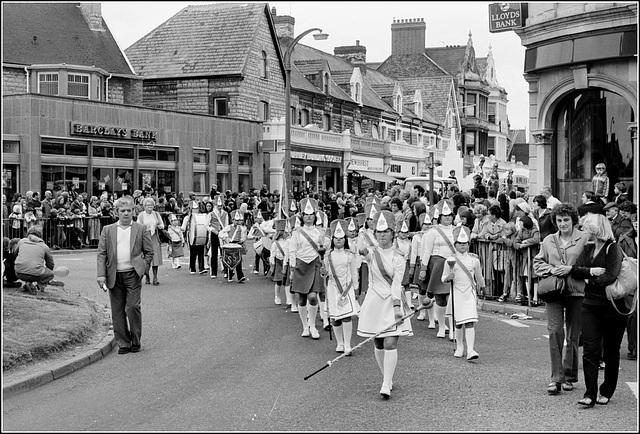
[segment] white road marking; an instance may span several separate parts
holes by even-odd
[[[626,382],[627,385],[635,396],[636,400],[638,400],[637,388],[638,384],[637,382]]]
[[[501,321],[512,326],[517,327],[523,327],[528,328],[529,326],[525,324],[522,324],[522,323],[515,320],[506,319]]]

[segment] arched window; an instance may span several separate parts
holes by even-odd
[[[354,99],[357,103],[361,103],[361,87],[360,83],[356,83],[355,86],[355,92]]]
[[[262,50],[261,55],[261,57],[259,65],[259,74],[261,78],[268,78],[268,57],[266,52]]]
[[[326,71],[323,75],[323,93],[327,95],[331,94],[330,93],[330,86],[329,88],[330,82],[330,78],[329,73],[326,73]]]
[[[396,97],[396,108],[397,112],[401,114],[402,112],[402,97],[399,93]]]

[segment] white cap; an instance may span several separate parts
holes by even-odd
[[[307,201],[303,212],[305,214],[314,214],[315,212],[313,207],[310,201]]]
[[[352,218],[349,223],[348,228],[348,230],[353,231],[357,229],[355,223],[354,219]]]
[[[400,230],[400,232],[405,232],[405,233],[409,232],[408,225],[407,227],[406,221],[403,221],[402,226]]]
[[[346,235],[343,229],[341,224],[337,224],[333,236],[333,237],[338,238],[344,238]]]
[[[243,217],[240,211],[238,210],[237,209],[234,215],[234,220],[242,220],[243,218]]]

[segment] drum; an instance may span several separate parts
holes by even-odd
[[[206,220],[207,214],[192,214],[190,219],[189,230],[189,244],[193,246],[203,246],[206,244],[207,238]]]
[[[221,260],[224,265],[230,269],[234,269],[242,260],[242,247],[240,244],[232,243],[228,243],[221,246]]]

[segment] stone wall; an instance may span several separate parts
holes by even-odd
[[[22,94],[27,93],[27,89],[26,74],[24,69],[12,68],[7,67],[3,67],[2,94],[7,95]]]

